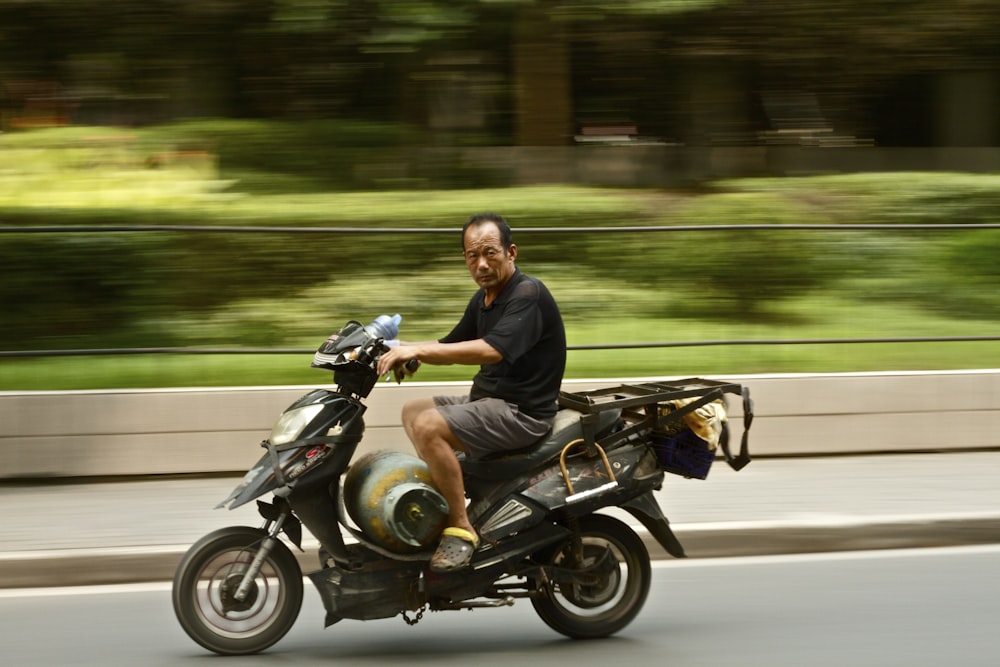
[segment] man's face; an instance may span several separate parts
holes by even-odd
[[[516,256],[516,246],[512,244],[507,249],[503,246],[499,230],[493,222],[485,222],[480,224],[471,226],[466,230],[464,239],[465,259],[471,275],[478,285],[488,292],[494,294],[504,287],[514,272],[514,260]]]

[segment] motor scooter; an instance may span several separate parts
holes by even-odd
[[[335,389],[316,388],[295,401],[278,418],[269,436],[261,443],[264,453],[219,507],[235,508],[255,499],[263,521],[260,527],[236,526],[219,529],[198,540],[181,559],[173,581],[171,602],[184,632],[204,648],[223,655],[255,654],[276,644],[293,626],[301,607],[304,586],[301,567],[289,544],[302,551],[303,525],[319,544],[315,571],[308,574],[324,602],[327,627],[343,619],[367,620],[399,616],[414,625],[425,612],[507,606],[525,597],[548,627],[571,638],[603,638],[624,629],[639,613],[650,590],[651,562],[645,542],[629,524],[599,510],[617,507],[634,517],[671,556],[686,556],[653,494],[661,487],[666,472],[704,479],[720,448],[734,470],[750,462],[747,437],[754,410],[748,389],[735,383],[698,379],[621,385],[584,392],[561,392],[559,410],[550,433],[530,447],[474,460],[461,457],[470,517],[481,539],[469,567],[449,574],[433,574],[427,566],[447,518],[447,504],[432,482],[426,465],[413,455],[387,450],[355,456],[365,431],[365,400],[377,384],[377,361],[395,341],[399,319],[380,317],[367,326],[350,320],[315,352],[312,367],[333,371]],[[730,454],[724,406],[725,393],[742,397],[744,433],[738,456]]]

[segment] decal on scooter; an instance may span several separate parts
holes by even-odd
[[[529,485],[535,485],[556,474],[557,474],[557,470],[554,468],[548,468],[537,475],[533,477],[529,480]]]
[[[324,445],[315,445],[305,452],[304,456],[304,460],[299,462],[286,471],[290,478],[295,478],[299,476],[309,469],[315,466],[320,460],[324,459],[326,455],[330,450]]]
[[[493,532],[527,518],[532,515],[532,509],[515,499],[510,499],[485,522],[481,527],[481,531],[485,533]]]

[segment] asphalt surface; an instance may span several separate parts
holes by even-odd
[[[690,558],[1000,543],[1000,451],[754,460],[738,474],[718,461],[705,481],[669,475],[657,497]],[[0,484],[0,506],[4,511],[5,534],[0,547],[0,588],[109,584],[169,580],[184,551],[206,532],[229,525],[260,525],[253,504],[232,511],[213,509],[238,481],[238,476],[131,481],[21,482]],[[307,539],[301,559],[305,572],[316,568],[315,542]],[[645,535],[653,558],[669,557]]]

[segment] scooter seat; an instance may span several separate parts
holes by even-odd
[[[549,434],[530,446],[525,448],[495,453],[477,459],[461,458],[461,465],[465,476],[489,480],[507,479],[540,466],[558,457],[565,446],[573,441],[584,437],[583,424],[581,420],[583,413],[570,409],[560,409],[557,413]],[[616,408],[596,413],[595,434],[599,434],[613,427],[619,420],[621,411]]]

